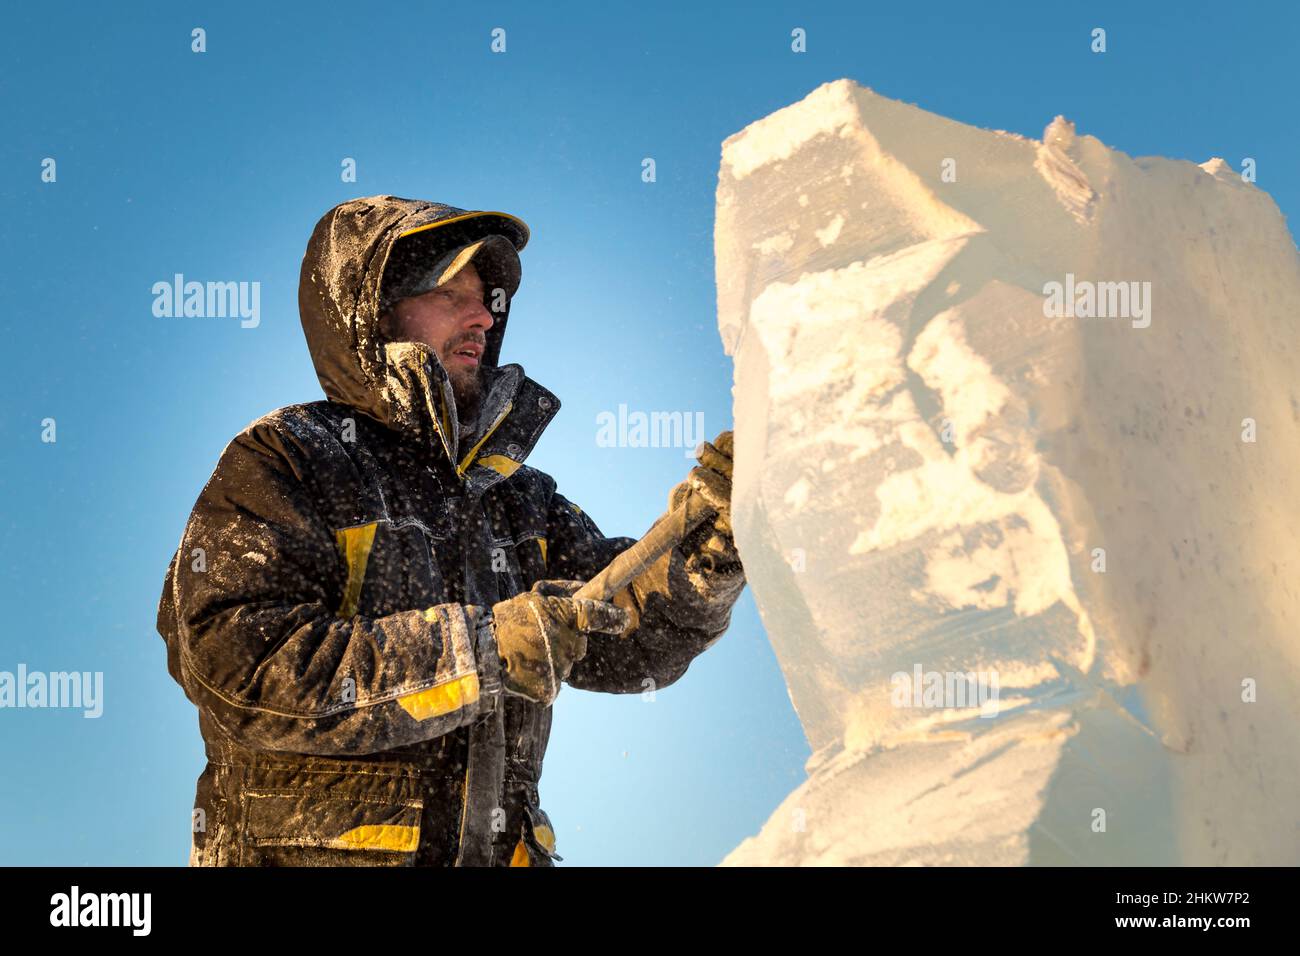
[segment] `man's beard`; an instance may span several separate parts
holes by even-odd
[[[479,365],[470,369],[466,369],[449,376],[455,398],[458,421],[462,427],[477,424],[482,398],[482,379]]]

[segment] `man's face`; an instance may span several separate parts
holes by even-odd
[[[458,416],[462,422],[477,414],[481,388],[481,365],[486,343],[486,333],[495,319],[484,303],[485,287],[472,261],[460,269],[450,281],[429,292],[400,300],[381,317],[380,330],[386,341],[417,341],[427,344],[436,352],[450,379],[456,399]]]

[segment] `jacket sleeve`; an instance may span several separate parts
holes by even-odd
[[[624,636],[589,635],[587,655],[574,665],[567,682],[578,689],[615,693],[635,693],[671,685],[683,675],[693,659],[717,641],[729,626],[731,611],[745,583],[743,570],[725,574],[691,570],[696,562],[689,560],[710,532],[707,523],[685,541],[667,552],[653,566],[615,595],[612,602],[630,612],[632,626]],[[606,538],[587,514],[557,492],[552,494],[548,514],[548,578],[588,581],[637,540],[629,537]]]
[[[451,602],[374,617],[339,612],[360,581],[346,551],[350,538],[331,529],[319,512],[320,493],[304,447],[262,419],[229,443],[195,506],[165,579],[157,626],[167,645],[169,671],[190,698],[236,741],[252,749],[328,755],[370,754],[449,733],[499,703],[499,663],[489,627],[478,627],[483,609]]]

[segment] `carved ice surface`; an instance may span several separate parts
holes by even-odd
[[[841,79],[724,141],[715,234],[720,332],[735,365],[735,532],[754,593],[814,754],[804,782],[725,864],[1300,864],[1300,260],[1272,199],[1225,164],[1124,156],[1057,117],[1041,141],[960,125]]]

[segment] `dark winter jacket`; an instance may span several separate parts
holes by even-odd
[[[528,229],[512,217],[381,195],[343,203],[319,220],[304,256],[299,292],[302,325],[326,400],[283,407],[250,424],[228,444],[196,503],[167,573],[157,616],[171,674],[197,708],[208,760],[197,786],[191,865],[553,865],[555,834],[539,804],[538,784],[551,723],[551,709],[502,692],[495,644],[485,611],[543,579],[588,580],[635,540],[605,537],[588,515],[558,492],[553,478],[523,463],[561,403],[514,364],[496,366],[509,307],[487,332],[482,416],[462,439],[448,377],[432,351],[421,344],[379,342],[376,315],[384,266],[395,241],[418,230],[461,244],[486,233],[504,233],[522,249]],[[695,535],[614,599],[634,616],[635,627],[623,638],[594,635],[567,682],[584,690],[631,694],[671,684],[725,631],[744,573],[717,578],[685,573],[685,560],[700,542]]]

